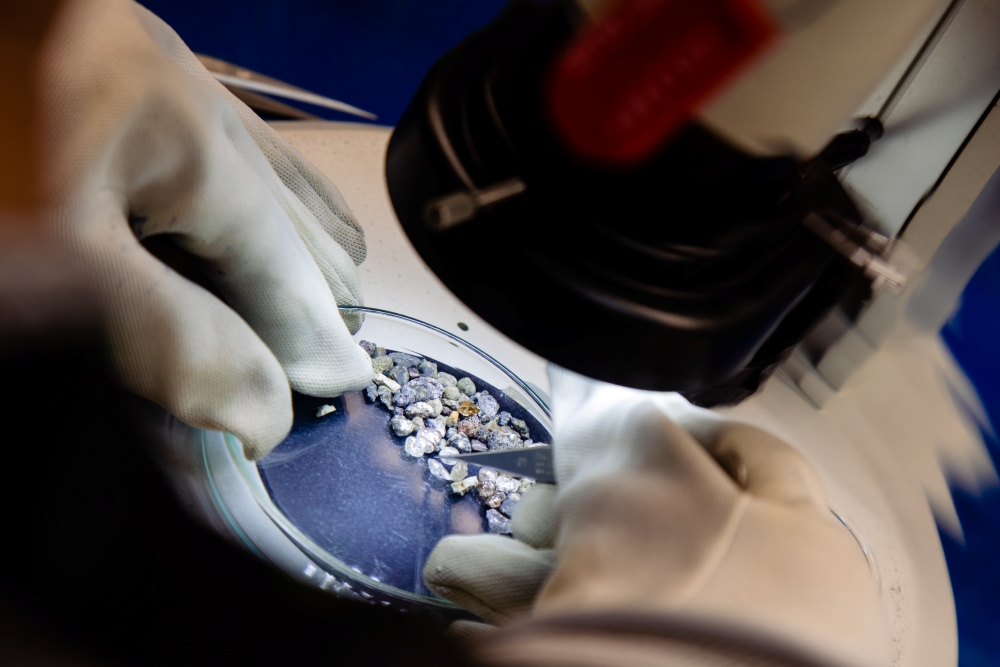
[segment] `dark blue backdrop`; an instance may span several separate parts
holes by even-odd
[[[394,125],[426,72],[436,59],[472,31],[486,24],[504,4],[502,0],[218,0],[143,0],[143,4],[170,24],[194,51],[217,57],[287,82],[354,105],[377,114],[381,124]],[[308,109],[322,117],[348,119],[353,118],[312,108]]]
[[[977,496],[955,489],[953,495],[965,538],[964,546],[941,531],[942,540],[955,594],[959,625],[960,663],[964,667],[992,667],[1000,664],[1000,534],[1000,489],[993,488]],[[942,331],[943,338],[977,390],[993,425],[1000,425],[1000,250],[995,250],[980,267],[964,291],[960,308]],[[1000,464],[1000,444],[993,433],[983,433],[994,465]]]
[[[502,0],[213,0],[146,0],[142,3],[171,24],[193,49],[377,113],[381,124],[394,125],[424,75],[436,59],[472,31],[487,23],[504,4]],[[960,491],[954,494],[966,539],[964,546],[941,534],[956,597],[959,625],[961,667],[981,667],[1000,663],[1000,489],[976,497]],[[942,332],[947,344],[978,390],[993,424],[1000,424],[1000,250],[985,262],[964,292],[962,307]],[[985,434],[994,462],[1000,462],[1000,446],[992,435]],[[348,119],[333,112],[309,108],[322,117]]]

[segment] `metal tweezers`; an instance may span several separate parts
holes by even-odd
[[[374,114],[337,100],[322,96],[216,58],[196,53],[199,60],[214,78],[228,88],[250,106],[293,118],[310,119],[316,116],[269,98],[264,95],[274,96],[306,103],[373,120],[378,119]]]
[[[498,471],[511,474],[520,477],[529,477],[540,483],[556,483],[553,461],[552,447],[548,445],[458,455],[446,457],[452,459],[463,461],[469,464],[492,468]]]

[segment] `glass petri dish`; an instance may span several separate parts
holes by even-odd
[[[445,535],[487,532],[482,507],[472,494],[461,497],[450,494],[446,483],[428,473],[427,459],[409,458],[387,425],[392,413],[367,401],[360,391],[332,399],[294,395],[295,419],[291,433],[273,452],[257,463],[245,459],[240,441],[230,434],[223,434],[224,448],[212,447],[206,438],[203,456],[215,500],[236,535],[253,551],[298,576],[335,593],[441,618],[443,622],[469,616],[449,602],[435,597],[423,585],[422,570],[430,551]],[[437,362],[441,370],[472,379],[479,390],[488,389],[503,409],[528,422],[534,441],[550,442],[551,421],[548,407],[538,392],[492,356],[448,332],[407,316],[370,308],[342,308],[345,318],[364,318],[355,340],[368,340],[391,351],[402,352]],[[317,409],[332,404],[337,411],[317,418]],[[247,496],[260,511],[247,511]]]

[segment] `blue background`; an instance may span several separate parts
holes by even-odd
[[[965,537],[965,545],[940,532],[955,595],[959,626],[959,643],[960,663],[963,667],[982,667],[1000,665],[1000,489],[993,488],[977,496],[957,489],[952,492]],[[942,336],[958,362],[976,388],[992,425],[1000,425],[1000,250],[995,250],[974,275],[964,291],[960,308],[942,331]],[[995,467],[1000,461],[1000,444],[993,434],[984,431],[983,435]]]
[[[432,63],[469,33],[487,23],[505,3],[501,0],[269,0],[220,0],[193,2],[186,0],[146,0],[142,3],[172,25],[194,51],[217,57],[376,113],[380,124],[394,125]],[[953,494],[966,536],[962,545],[945,534],[941,535],[955,592],[959,624],[960,664],[965,667],[1000,665],[1000,488],[975,496],[958,490]],[[995,251],[977,272],[964,293],[960,310],[942,331],[943,338],[979,392],[992,424],[1000,424],[1000,251]],[[983,433],[995,464],[1000,460],[1000,444],[990,433]],[[310,107],[311,112],[330,119],[358,120],[332,112]]]
[[[195,52],[213,56],[377,114],[379,124],[394,125],[428,69],[443,54],[471,32],[488,23],[505,3],[499,0],[251,0],[147,0],[141,3],[169,23]],[[356,118],[309,106],[308,111],[325,118],[351,120]]]

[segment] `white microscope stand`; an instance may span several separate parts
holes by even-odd
[[[885,611],[894,628],[895,665],[949,667],[957,662],[957,636],[955,612],[947,569],[938,535],[934,509],[952,531],[957,530],[936,448],[942,441],[957,443],[975,469],[984,455],[969,438],[970,424],[956,413],[949,394],[940,373],[951,361],[934,336],[901,334],[891,339],[820,409],[797,385],[779,374],[758,394],[738,406],[718,412],[767,428],[799,448],[817,465],[825,479],[832,507],[857,537],[876,575]],[[291,122],[273,126],[338,186],[366,232],[369,256],[359,269],[367,305],[411,315],[455,333],[508,363],[526,380],[546,392],[545,361],[509,340],[460,303],[423,264],[398,224],[388,197],[383,171],[390,128],[347,123]]]

